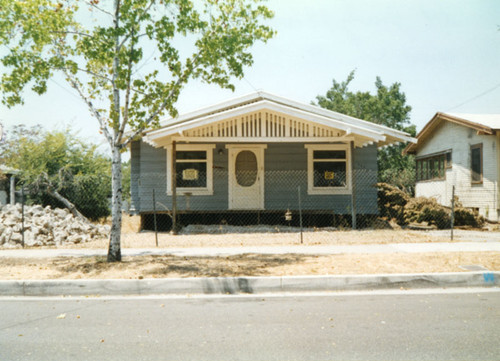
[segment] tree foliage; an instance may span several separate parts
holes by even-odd
[[[406,104],[406,96],[401,90],[401,83],[395,83],[390,86],[384,85],[378,76],[375,82],[376,94],[361,91],[353,92],[349,90],[349,86],[354,78],[354,71],[352,71],[345,81],[339,83],[335,80],[325,96],[316,96],[317,104],[324,108],[406,132],[415,137],[416,127],[410,121],[411,106]],[[401,153],[406,144],[400,144],[384,148],[378,151],[378,175],[379,181],[394,185],[410,193],[414,192],[415,177],[414,173],[415,163],[413,156],[403,156]]]
[[[112,222],[108,261],[121,261],[120,241],[122,189],[121,178],[121,153],[131,141],[149,127],[157,125],[162,115],[177,115],[175,105],[183,86],[193,77],[225,88],[234,89],[230,79],[243,77],[244,68],[251,65],[253,61],[250,49],[255,42],[269,40],[275,32],[262,23],[274,15],[258,0],[112,0],[0,0],[0,45],[7,47],[8,51],[1,61],[5,69],[0,86],[3,103],[12,106],[23,102],[22,93],[26,87],[41,95],[47,90],[47,81],[57,72],[61,73],[84,101],[110,146],[112,155]],[[147,63],[154,60],[154,67]]]
[[[45,131],[39,126],[29,128],[21,125],[14,127],[0,147],[1,161],[9,167],[20,170],[19,179],[25,187],[30,202],[55,207],[66,206],[61,203],[61,196],[75,206],[77,210],[87,218],[95,220],[110,215],[108,200],[111,194],[110,160],[97,152],[96,145],[89,144],[76,137],[69,129],[64,131]]]

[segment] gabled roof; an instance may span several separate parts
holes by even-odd
[[[407,133],[381,125],[359,119],[311,105],[298,102],[268,93],[260,91],[250,94],[179,116],[175,118],[160,122],[160,128],[146,133],[144,140],[154,145],[159,139],[176,134],[182,134],[187,130],[257,111],[268,110],[281,113],[293,117],[344,131],[347,134],[357,135],[364,138],[367,143],[375,143],[379,146],[384,146],[399,142],[415,142],[416,140]]]
[[[464,121],[471,123],[471,127],[478,126],[491,128],[491,130],[500,130],[500,114],[472,114],[450,113],[443,113],[450,117],[455,118],[457,122]]]
[[[433,132],[441,124],[446,121],[461,125],[475,130],[480,134],[492,135],[493,134],[500,129],[500,114],[469,114],[451,113],[437,112],[434,116],[417,135],[416,138],[421,145]],[[418,147],[417,144],[410,144],[404,149],[403,153],[409,153],[411,154],[416,152]]]

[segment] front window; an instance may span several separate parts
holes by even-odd
[[[309,194],[344,194],[350,192],[350,148],[345,145],[306,145],[308,152],[308,190]]]
[[[206,188],[207,184],[207,151],[176,151],[176,186],[180,188]]]
[[[327,151],[321,151],[313,151],[313,165],[314,179],[313,186],[316,187],[328,188],[333,187],[346,187],[347,185],[346,178],[347,172],[347,158],[345,150]]]
[[[421,157],[417,158],[416,163],[416,175],[417,181],[436,180],[445,180],[445,174],[447,169],[451,169],[452,165],[452,154],[450,150],[444,152],[436,154]]]
[[[175,169],[177,194],[190,193],[194,195],[209,195],[213,194],[212,170],[213,166],[213,150],[216,145],[200,144],[179,144],[176,146]],[[172,183],[171,174],[173,157],[172,156],[172,147],[167,148],[167,194],[172,195]]]
[[[472,183],[482,183],[483,179],[482,168],[482,144],[471,145],[471,179]]]

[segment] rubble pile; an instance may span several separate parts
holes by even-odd
[[[96,239],[107,238],[110,229],[109,226],[95,224],[81,220],[75,217],[66,209],[53,209],[49,206],[44,208],[40,205],[24,206],[24,242],[26,246],[51,246],[69,243],[75,244],[88,242]],[[22,231],[23,227],[23,219],[22,208],[20,204],[10,205],[0,206],[0,248],[16,248],[21,246],[23,237]]]

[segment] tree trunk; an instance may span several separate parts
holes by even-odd
[[[77,210],[76,206],[72,203],[66,198],[51,187],[53,186],[48,184],[47,186],[47,190],[48,194],[55,198],[62,203],[63,203],[66,208],[77,218],[78,218],[83,221],[88,223],[89,221],[84,215]]]
[[[122,179],[121,158],[120,145],[115,143],[112,148],[112,222],[107,260],[109,262],[117,262],[121,261],[121,242],[122,202]]]

